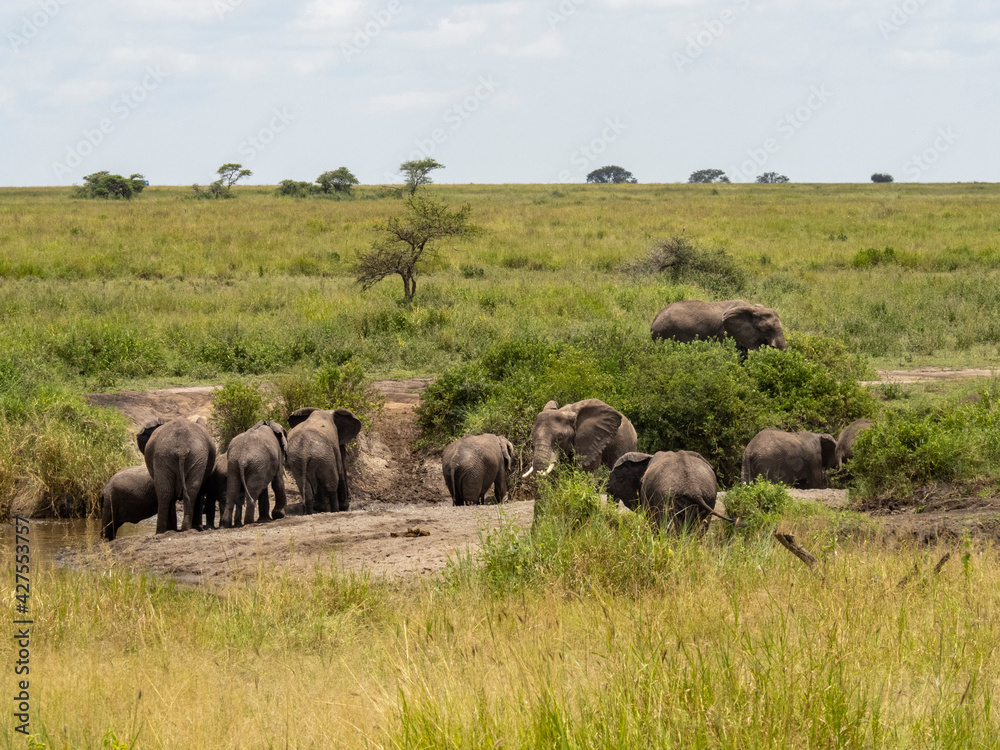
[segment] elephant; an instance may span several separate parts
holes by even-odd
[[[594,472],[603,464],[610,469],[623,454],[637,449],[637,436],[632,423],[620,412],[598,399],[588,399],[559,407],[557,401],[549,401],[537,416],[532,430],[533,456],[532,466],[522,477],[526,478],[534,472],[546,475],[551,471],[558,459],[558,453],[573,454],[584,470]]]
[[[154,484],[144,464],[121,469],[107,481],[100,493],[102,514],[101,537],[108,541],[114,540],[120,527],[125,523],[136,523],[157,515],[158,503]]]
[[[298,485],[303,498],[304,512],[310,514],[317,510],[345,511],[349,509],[349,493],[346,463],[346,446],[354,440],[360,432],[362,425],[356,415],[348,409],[340,408],[332,410],[305,407],[292,413],[289,418],[290,429],[287,439],[287,459],[288,467]]]
[[[200,509],[196,511],[196,517],[200,520],[203,511],[205,522],[204,528],[210,529],[215,528],[215,515],[218,506],[220,525],[225,508],[228,473],[228,456],[225,452],[217,455],[214,467],[208,479],[202,486],[202,490],[199,496]]]
[[[466,436],[448,445],[443,452],[442,465],[445,482],[455,506],[484,502],[487,490],[493,484],[494,502],[501,503],[507,494],[507,477],[511,469],[513,460],[513,446],[507,438],[488,433],[474,436]]]
[[[651,325],[652,339],[675,339],[683,344],[697,339],[722,341],[727,336],[734,339],[742,354],[766,345],[785,351],[786,344],[781,322],[776,311],[758,304],[751,305],[741,299],[712,302],[689,300],[679,301],[667,305],[658,312]]]
[[[210,476],[216,460],[217,448],[203,420],[196,422],[180,417],[168,421],[159,418],[145,424],[137,437],[137,443],[144,457],[146,467],[153,481],[157,497],[157,534],[177,530],[176,501],[183,500],[183,518],[180,530],[201,529],[200,518],[195,522],[194,512],[202,487]]]
[[[836,451],[836,463],[838,467],[846,460],[853,458],[853,445],[859,434],[873,426],[874,422],[869,419],[857,419],[842,430],[837,440]]]
[[[253,523],[254,509],[259,506],[258,520],[264,522],[282,518],[287,501],[284,482],[284,469],[287,452],[287,443],[284,427],[274,422],[260,420],[251,428],[233,438],[229,444],[225,509],[221,519],[221,525],[226,528]],[[274,493],[274,509],[272,514],[269,507],[268,487],[269,483]],[[240,517],[245,501],[246,505],[245,519]]]
[[[831,435],[804,431],[792,433],[774,429],[765,429],[758,433],[745,448],[742,461],[742,481],[750,484],[758,475],[772,482],[778,482],[801,489],[820,489],[826,486],[825,469],[836,469],[838,465],[836,455],[837,443]]]
[[[715,512],[717,481],[713,468],[700,453],[682,450],[677,452],[661,451],[653,455],[637,452],[628,452],[617,460],[611,472],[607,491],[632,511],[641,506],[647,509],[651,519],[661,526],[672,523],[675,518],[682,517],[683,526],[691,526],[714,515],[735,525],[746,525]]]

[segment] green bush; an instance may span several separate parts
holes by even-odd
[[[726,493],[724,503],[729,517],[736,518],[745,523],[746,527],[740,528],[727,524],[727,528],[732,532],[757,534],[773,532],[779,522],[791,503],[791,498],[784,485],[771,483],[761,477],[757,477],[751,484],[738,484]]]
[[[530,450],[530,433],[536,415],[550,399],[562,405],[589,398],[599,398],[623,412],[632,421],[639,438],[639,449],[645,452],[686,449],[700,452],[714,467],[722,483],[729,484],[738,479],[743,448],[760,429],[776,425],[791,430],[839,431],[840,427],[875,410],[875,400],[848,375],[839,381],[824,364],[812,362],[802,352],[756,351],[743,363],[733,343],[655,341],[610,327],[568,344],[550,344],[518,338],[490,347],[478,360],[447,371],[426,392],[418,413],[424,444],[440,446],[468,432],[493,432],[507,436],[520,450]]]
[[[684,282],[697,284],[723,297],[738,294],[745,286],[746,281],[745,274],[733,258],[721,249],[711,251],[698,248],[685,238],[675,236],[658,241],[642,258],[628,262],[623,267],[626,272],[645,275],[654,274],[665,274],[676,283]]]
[[[225,383],[222,389],[215,392],[212,397],[213,411],[210,423],[215,430],[219,440],[219,452],[225,452],[232,439],[268,416],[268,408],[264,395],[259,386],[248,382],[232,379]]]
[[[372,386],[363,369],[357,362],[352,360],[340,365],[326,364],[319,369],[316,380],[316,390],[319,401],[315,405],[325,409],[346,408],[355,413],[362,422],[366,429],[370,429],[380,414],[385,402],[385,396]]]
[[[997,481],[996,466],[1000,465],[1000,405],[994,398],[985,397],[978,404],[948,405],[927,411],[918,407],[887,411],[881,420],[858,436],[851,465],[856,495],[865,501],[912,500],[918,487],[940,483],[950,484],[955,492],[970,492],[980,485]]]

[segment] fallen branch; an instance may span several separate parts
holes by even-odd
[[[814,567],[818,561],[816,557],[796,543],[792,534],[779,533],[777,531],[774,535],[778,542],[806,564],[810,569]]]

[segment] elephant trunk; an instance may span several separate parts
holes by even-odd
[[[783,332],[779,331],[769,344],[769,345],[782,351],[786,350],[787,346]]]
[[[556,462],[557,458],[556,454],[551,445],[547,444],[535,445],[532,463],[532,471],[536,473],[548,473]]]

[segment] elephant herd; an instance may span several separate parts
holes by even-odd
[[[178,530],[176,505],[179,501],[184,509],[179,531],[202,528],[203,514],[208,528],[215,527],[215,506],[219,506],[221,527],[231,527],[254,522],[282,519],[287,502],[284,480],[285,467],[291,472],[303,497],[305,513],[348,510],[350,504],[345,450],[361,431],[361,421],[348,409],[326,410],[307,406],[290,414],[288,434],[281,424],[262,420],[230,441],[227,453],[219,454],[204,420],[157,419],[147,423],[137,435],[137,443],[145,464],[120,470],[104,486],[101,493],[102,520],[101,536],[112,541],[123,523],[134,523],[156,515],[156,534]],[[274,496],[273,510],[269,502],[269,486]]]
[[[146,424],[136,437],[145,465],[126,468],[114,475],[102,489],[102,536],[111,541],[122,524],[157,516],[156,533],[177,530],[176,504],[184,505],[180,530],[198,529],[214,527],[217,504],[222,527],[283,518],[287,501],[283,475],[286,466],[301,491],[305,513],[348,510],[350,504],[345,451],[361,430],[361,422],[350,410],[306,408],[291,413],[288,432],[276,422],[262,421],[232,439],[226,453],[220,454],[203,420],[158,419]],[[703,520],[714,514],[717,482],[714,470],[700,454],[689,451],[637,453],[637,434],[628,417],[597,398],[560,406],[550,400],[536,417],[531,436],[533,448],[532,464],[523,477],[548,475],[561,455],[572,456],[582,469],[593,472],[603,465],[610,470],[609,493],[632,509],[642,506],[660,523],[681,515],[686,521]],[[742,480],[748,483],[758,476],[804,489],[824,486],[824,472],[850,457],[853,440],[871,421],[860,420],[845,428],[838,443],[831,435],[765,429],[751,440],[743,455]],[[775,310],[737,300],[706,302],[688,300],[672,303],[658,312],[651,326],[652,338],[673,338],[679,341],[733,339],[741,353],[766,346],[786,348],[781,322]],[[494,502],[502,502],[508,492],[508,477],[513,468],[514,447],[505,437],[488,434],[462,437],[445,448],[442,458],[444,481],[455,506],[483,502],[492,485]],[[269,486],[274,496],[273,510],[269,505]]]

